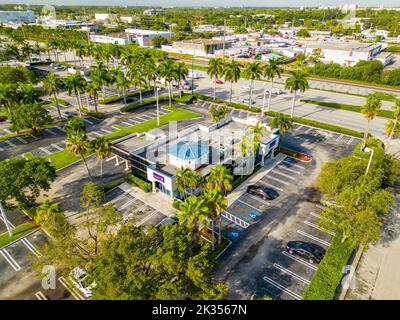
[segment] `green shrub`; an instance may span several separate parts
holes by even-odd
[[[107,97],[103,99],[99,99],[98,103],[99,102],[101,104],[108,104],[116,102],[123,101],[124,98],[123,95],[117,95],[119,96]],[[138,96],[140,95],[139,92],[132,92],[134,93],[129,93],[125,94],[125,97],[128,98]],[[150,89],[143,89],[142,91],[142,95],[153,91],[153,88],[148,88]]]
[[[314,275],[310,283],[305,290],[303,294],[303,300],[333,300],[338,286],[340,283],[343,276],[343,268],[348,262],[353,251],[353,247],[346,241],[342,243],[342,234],[338,231],[333,238],[331,243],[324,257],[320,263],[317,271]]]
[[[104,186],[104,191],[107,192],[121,184],[125,181],[125,178],[121,178],[109,183]]]
[[[367,139],[366,143],[366,147],[372,148],[375,151],[380,150],[378,151],[383,151],[384,149],[384,144],[380,139],[371,137]],[[362,151],[361,149],[362,147],[363,141],[360,141],[354,149],[355,150],[353,152],[355,156],[366,159],[369,159],[370,155],[370,153]]]
[[[145,193],[151,192],[152,188],[152,184],[141,179],[135,176],[130,175],[126,178],[126,182],[127,182],[132,185],[136,186],[143,190]]]
[[[172,205],[175,209],[180,210],[180,206],[182,202],[181,200],[177,199],[174,200]]]
[[[97,119],[101,119],[100,120],[104,118],[104,114],[99,112],[91,111],[90,111],[86,108],[82,108],[82,113],[85,115],[93,117]]]

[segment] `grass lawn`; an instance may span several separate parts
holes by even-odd
[[[110,141],[113,141],[133,133],[145,132],[158,127],[157,124],[157,119],[153,119],[130,127],[121,127],[117,126],[120,130],[110,134],[103,136]],[[167,114],[160,116],[160,127],[167,124],[172,121],[181,121],[195,118],[200,117],[200,115],[186,110],[174,107],[165,107],[163,108],[172,111]],[[81,159],[73,155],[66,150],[61,151],[45,157],[47,159],[55,166],[57,170],[67,166]]]
[[[10,238],[8,232],[6,232],[0,235],[0,248],[1,248],[14,241],[22,237],[31,232],[35,229],[39,227],[38,225],[33,222],[27,222],[18,226],[12,230],[13,234]]]
[[[314,100],[300,99],[301,102],[313,104],[326,107],[338,109],[360,113],[361,107],[362,106],[355,105],[343,104],[331,102],[327,102]],[[382,110],[379,112],[379,116],[391,119],[393,119],[393,111],[387,110]]]

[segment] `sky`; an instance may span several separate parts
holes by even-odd
[[[257,6],[268,7],[291,6],[295,7],[304,6],[331,6],[346,3],[355,3],[361,6],[377,6],[381,5],[388,6],[400,6],[400,0],[359,0],[355,1],[343,0],[321,0],[317,1],[313,0],[198,0],[194,1],[182,0],[83,0],[0,0],[0,4],[10,4],[14,3],[25,4],[35,4],[39,5],[43,4],[62,5],[104,5],[155,6],[194,6],[192,5],[201,6]]]

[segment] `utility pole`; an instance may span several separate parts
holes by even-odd
[[[0,210],[2,217],[3,220],[6,226],[8,232],[11,238],[12,234],[12,230],[9,224],[9,222],[6,216],[6,213],[4,207],[3,208],[2,204],[0,200]]]

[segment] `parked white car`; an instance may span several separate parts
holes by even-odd
[[[85,296],[83,297],[90,298],[92,295],[92,290],[96,287],[96,283],[94,281],[90,282],[88,278],[88,275],[84,269],[80,267],[76,267],[70,272],[69,279],[72,284]]]
[[[193,72],[193,73],[190,71],[189,70],[188,77],[189,78],[198,79],[199,78],[199,74]]]
[[[279,95],[283,93],[283,91],[279,88],[272,88],[272,94],[276,94]],[[271,90],[268,88],[266,88],[266,92],[268,92]]]

